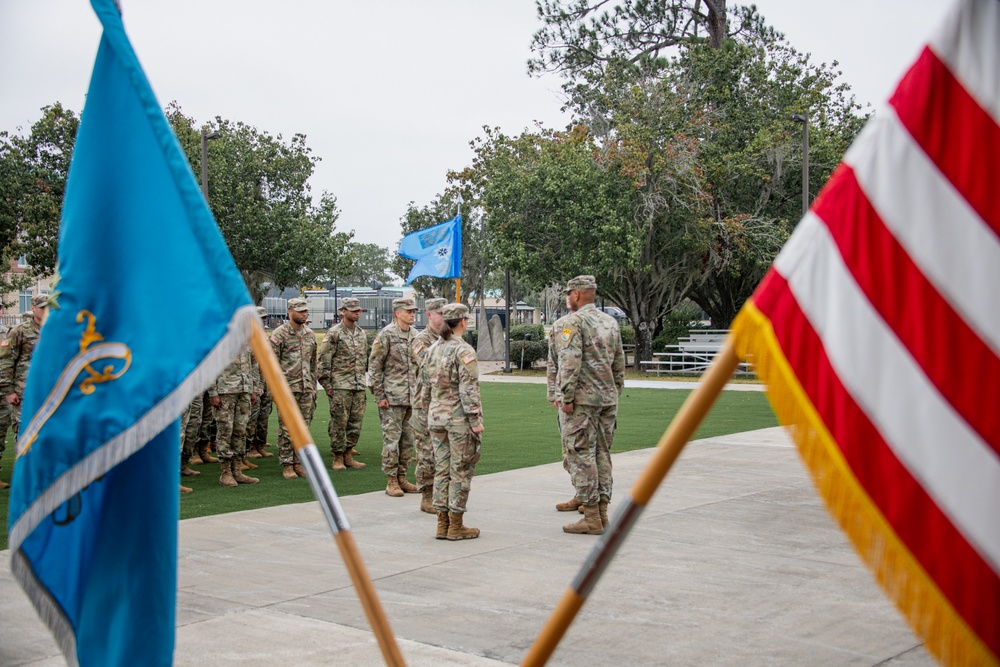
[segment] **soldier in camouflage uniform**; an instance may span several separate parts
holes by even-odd
[[[340,309],[341,322],[329,329],[319,348],[318,379],[329,397],[330,420],[328,430],[331,441],[332,469],[338,471],[354,468],[364,468],[365,464],[354,460],[352,451],[359,439],[367,400],[365,378],[367,370],[368,348],[365,331],[357,324],[362,311],[360,301],[355,298],[344,298]]]
[[[5,409],[16,440],[19,429],[21,403],[31,357],[38,341],[48,305],[48,296],[38,295],[31,300],[31,317],[11,329],[5,339],[0,342],[0,396],[4,397]],[[0,457],[5,449],[5,442],[0,441]],[[8,488],[8,484],[0,481],[0,488]]]
[[[430,349],[440,338],[439,334],[443,323],[441,310],[448,300],[441,298],[433,298],[425,301],[425,310],[429,325],[412,340],[412,356],[417,368],[415,372],[417,381],[416,397],[412,409],[411,425],[413,430],[417,462],[416,471],[416,486],[421,490],[422,496],[420,510],[424,512],[434,514],[433,499],[434,473],[434,452],[427,426],[427,404],[422,391],[424,375],[422,369]]]
[[[251,404],[257,400],[256,370],[252,354],[248,346],[244,346],[238,354],[222,372],[208,391],[216,423],[216,444],[221,464],[220,486],[235,487],[239,484],[256,484],[259,480],[245,475],[242,471],[240,464],[246,453],[246,429],[249,422]]]
[[[557,378],[559,366],[558,362],[560,349],[563,345],[562,333],[573,314],[569,313],[555,321],[550,329],[548,337],[547,376],[547,402],[557,409],[557,427],[559,431],[562,451],[562,462],[565,471],[570,472],[565,444],[562,440],[562,420],[558,400]],[[556,504],[557,511],[578,511],[582,513],[582,506],[575,496],[575,490],[574,495],[570,500]]]
[[[180,438],[181,457],[180,462],[180,476],[197,476],[202,473],[191,468],[190,465],[193,453],[193,443],[196,442],[202,419],[202,399],[200,395],[185,407],[181,417]],[[190,493],[193,489],[181,485],[180,489],[181,493]]]
[[[13,415],[11,407],[5,400],[0,400],[0,458],[2,458],[5,448],[7,432],[13,421]],[[7,339],[7,335],[10,329],[7,326],[0,323],[0,355],[6,351],[4,344]],[[0,489],[9,488],[10,485],[0,480]]]
[[[274,456],[271,452],[266,451],[269,420],[272,409],[272,400],[270,391],[261,373],[259,377],[258,392],[258,400],[251,408],[251,415],[247,433],[248,458],[270,458]],[[262,307],[257,307],[257,313],[261,320],[262,326],[266,327],[267,310]]]
[[[395,497],[402,497],[404,493],[418,493],[418,488],[406,480],[406,472],[414,456],[413,430],[410,423],[416,388],[415,365],[412,360],[411,344],[415,334],[411,326],[415,318],[416,308],[414,301],[408,298],[393,299],[393,322],[378,332],[372,344],[369,362],[371,389],[378,406],[383,435],[382,468],[387,477],[386,494]]]
[[[425,362],[422,394],[428,406],[428,425],[435,456],[433,503],[438,519],[436,539],[460,540],[477,538],[481,531],[463,525],[470,486],[481,451],[481,435],[484,429],[479,387],[477,358],[474,349],[461,338],[468,326],[468,308],[459,302],[442,307],[441,340],[431,349]]]
[[[288,300],[288,321],[274,330],[270,337],[270,342],[307,426],[312,422],[317,383],[317,344],[314,332],[306,325],[308,318],[308,307],[305,298],[293,298]],[[306,476],[305,470],[299,462],[286,427],[279,413],[279,459],[285,480]]]
[[[555,403],[559,410],[562,438],[566,461],[584,516],[581,520],[563,527],[564,532],[578,534],[602,534],[607,522],[607,509],[612,493],[612,470],[610,452],[615,428],[618,399],[623,388],[625,362],[619,328],[615,319],[594,307],[597,284],[593,276],[583,275],[570,280],[565,288],[567,305],[571,312],[553,335],[558,339],[554,394]]]

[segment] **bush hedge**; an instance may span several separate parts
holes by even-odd
[[[525,335],[530,334],[532,341],[545,341],[544,325],[540,324],[517,324],[512,327],[510,333],[511,341],[516,341],[525,340]]]
[[[546,340],[531,340],[525,341],[524,339],[510,342],[510,357],[511,365],[517,367],[521,370],[530,369],[536,362],[547,359],[548,349],[548,344]],[[522,349],[523,351],[523,365],[522,362]]]

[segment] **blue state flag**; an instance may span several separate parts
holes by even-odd
[[[23,403],[10,501],[9,540],[13,573],[54,635],[69,665],[171,665],[174,651],[178,515],[179,415],[192,398],[199,395],[247,342],[256,318],[251,300],[178,143],[157,102],[127,38],[113,0],[91,0],[103,30],[68,177],[59,240],[58,307],[51,306],[31,362]]]
[[[398,254],[406,258],[416,260],[405,282],[409,285],[416,277],[427,276],[443,278],[461,278],[461,263],[462,241],[461,235],[462,215],[457,215],[452,219],[434,226],[417,231],[404,236],[399,245]]]

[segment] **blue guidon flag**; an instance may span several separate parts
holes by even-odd
[[[462,215],[457,215],[451,220],[408,234],[401,240],[398,251],[399,255],[416,261],[407,278],[408,285],[417,277],[424,276],[443,278],[461,278],[462,230]]]
[[[28,374],[10,499],[9,540],[13,573],[54,635],[69,665],[172,665],[174,650],[178,511],[179,418],[185,406],[208,386],[249,338],[256,317],[251,300],[178,143],[155,98],[129,42],[113,0],[91,0],[104,28],[70,168],[60,231],[58,299],[49,310]]]

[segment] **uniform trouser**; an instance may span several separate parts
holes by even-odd
[[[279,456],[279,463],[282,465],[292,465],[298,463],[298,457],[294,452],[291,440],[286,426],[279,412],[279,436],[278,440]],[[315,392],[293,392],[293,396],[298,406],[304,420],[307,426],[311,423],[315,404]]]
[[[20,417],[21,411],[21,402],[14,404],[8,404],[5,400],[3,401],[7,406],[6,411],[9,416],[9,424],[13,431],[13,436],[15,443],[19,434]],[[4,399],[1,396],[0,400]],[[19,396],[22,400],[24,398]]]
[[[414,408],[412,412],[411,424],[414,436],[416,459],[416,485],[421,488],[433,485],[435,476],[435,458],[434,449],[427,426],[428,422],[428,415],[426,410],[419,408]]]
[[[584,505],[595,505],[599,500],[610,501],[612,493],[612,467],[610,453],[613,440],[617,406],[597,406],[575,405],[573,414],[560,413],[560,423],[567,468],[576,491],[576,498]]]
[[[207,391],[202,395],[203,407],[203,416],[198,435],[198,442],[192,446],[198,447],[205,445],[211,444],[215,438],[216,432],[216,425],[213,408],[211,404]]]
[[[0,458],[4,453],[6,445],[6,437],[8,429],[13,423],[13,414],[10,405],[0,396]],[[15,431],[15,442],[16,440],[16,429]]]
[[[182,414],[181,427],[181,448],[182,462],[187,462],[193,454],[198,441],[198,435],[201,428],[203,417],[203,402],[200,394],[187,406]]]
[[[435,470],[433,492],[433,505],[436,512],[465,513],[471,483],[481,451],[481,439],[473,433],[467,421],[463,420],[450,425],[445,429],[431,429],[429,433],[434,452]]]
[[[379,408],[380,421],[383,433],[382,464],[382,471],[388,476],[404,475],[414,458],[414,451],[413,432],[411,423],[412,411],[410,406],[390,406],[386,408]]]
[[[257,403],[252,407],[250,423],[248,427],[248,433],[247,437],[248,445],[259,447],[265,445],[267,441],[269,422],[272,409],[272,401],[270,391],[266,388],[258,398]]]
[[[234,394],[219,394],[220,405],[213,407],[213,412],[216,422],[216,446],[219,458],[223,461],[238,460],[246,457],[246,431],[249,420],[251,398],[249,393],[242,392]]]
[[[333,389],[329,401],[330,417],[328,432],[331,442],[331,454],[335,456],[342,455],[349,449],[357,445],[360,435],[367,401],[366,390]]]

